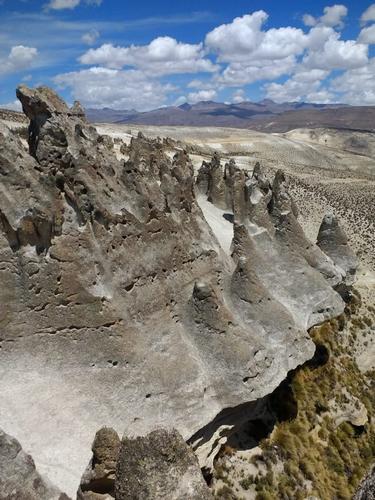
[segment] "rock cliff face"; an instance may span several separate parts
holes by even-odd
[[[87,461],[87,452],[93,432],[104,424],[133,435],[144,434],[157,426],[176,427],[185,439],[193,438],[203,466],[216,448],[210,442],[220,429],[219,414],[229,407],[234,418],[240,405],[251,403],[252,410],[281,383],[289,371],[312,357],[315,349],[306,328],[342,313],[343,301],[333,288],[344,282],[346,268],[336,266],[335,256],[307,240],[297,219],[297,210],[289,195],[284,175],[280,171],[271,185],[258,165],[250,177],[230,162],[223,171],[217,156],[199,172],[196,192],[216,210],[233,219],[233,241],[230,254],[225,251],[215,230],[196,197],[193,167],[187,154],[179,150],[172,160],[164,153],[162,141],[148,140],[140,134],[127,149],[127,161],[118,161],[110,137],[99,136],[94,127],[87,124],[78,103],[71,109],[48,88],[29,89],[21,86],[16,92],[29,119],[29,152],[9,128],[0,124],[0,170],[2,195],[0,199],[0,268],[2,279],[0,294],[2,405],[0,423],[20,438],[42,464],[56,483],[68,485],[68,493],[75,491],[79,476]]]

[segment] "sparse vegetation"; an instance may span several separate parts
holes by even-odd
[[[350,320],[353,329],[369,326],[367,318],[356,317],[356,311],[360,303],[360,297],[356,294],[344,315],[312,329],[310,333],[315,343],[324,346],[329,352],[328,360],[320,366],[308,364],[296,370],[291,380],[291,388],[298,405],[298,413],[295,419],[278,423],[269,437],[261,441],[262,456],[256,455],[251,462],[255,464],[262,462],[266,465],[267,473],[244,477],[239,484],[244,490],[255,489],[257,500],[279,499],[284,500],[303,500],[309,494],[325,500],[335,498],[343,500],[351,499],[356,487],[370,466],[375,456],[375,434],[374,423],[375,391],[371,383],[374,379],[361,373],[352,357],[348,355],[342,337],[342,332],[346,321]],[[334,419],[334,412],[329,411],[333,404],[342,409],[351,399],[356,402],[354,406],[358,409],[361,401],[367,409],[368,423],[362,428],[356,427],[348,422],[344,422],[337,426]],[[276,461],[284,465],[281,473],[273,472]]]

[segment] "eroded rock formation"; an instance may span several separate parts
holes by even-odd
[[[92,447],[93,456],[81,479],[80,486],[77,493],[77,500],[106,500],[114,498],[115,492],[116,468],[120,447],[120,439],[117,433],[114,429],[104,427],[97,432]]]
[[[358,266],[358,259],[349,246],[347,236],[339,224],[339,222],[335,216],[330,213],[325,216],[320,227],[317,239],[317,244],[325,254],[327,254],[338,267],[343,270],[346,284],[351,285],[354,283],[356,273]]]
[[[85,120],[78,103],[70,109],[51,89],[19,87],[17,94],[30,121],[28,153],[13,131],[2,125],[0,131],[0,171],[3,195],[0,199],[0,245],[2,281],[0,292],[2,408],[2,419],[12,426],[43,463],[48,463],[58,484],[68,484],[71,491],[76,488],[79,473],[87,462],[87,449],[94,431],[106,424],[135,435],[145,434],[157,426],[176,427],[186,440],[205,428],[208,432],[193,443],[197,449],[204,442],[200,465],[212,463],[215,445],[208,444],[221,429],[216,417],[230,407],[234,416],[237,408],[263,398],[277,387],[289,371],[313,356],[314,346],[305,329],[341,313],[345,304],[332,287],[343,280],[342,272],[324,252],[305,238],[283,174],[278,173],[272,185],[258,166],[251,177],[231,162],[223,170],[218,155],[198,173],[199,196],[206,196],[215,210],[233,217],[233,241],[231,255],[223,249],[207,214],[203,213],[195,195],[193,167],[186,152],[180,151],[170,160],[162,141],[136,137],[126,149],[127,161],[118,161],[111,138],[100,136]],[[57,425],[62,436],[57,449],[53,436]],[[79,414],[80,428],[75,425]],[[71,449],[79,450],[71,457]]]

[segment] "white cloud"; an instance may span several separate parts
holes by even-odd
[[[320,18],[316,18],[309,14],[305,14],[303,17],[303,21],[305,25],[311,27],[320,24],[329,27],[333,27],[342,28],[344,25],[343,20],[347,15],[348,11],[347,7],[341,4],[337,5],[330,6],[325,7],[323,11],[324,13]]]
[[[239,103],[243,102],[247,100],[245,93],[246,92],[242,89],[239,89],[232,93],[232,102],[235,103]]]
[[[104,66],[109,68],[118,69],[128,66],[138,68],[155,75],[203,72],[215,72],[217,68],[209,59],[205,58],[202,44],[187,44],[179,42],[173,38],[169,37],[158,37],[152,41],[149,45],[139,46],[134,45],[127,47],[114,46],[110,44],[105,44],[96,49],[91,49],[80,57],[80,63],[88,65],[95,64]]]
[[[236,18],[232,23],[222,25],[207,34],[205,43],[208,49],[216,53],[220,62],[229,63],[217,79],[221,85],[234,86],[240,86],[264,79],[274,79],[292,71],[296,63],[296,57],[303,53],[308,43],[308,37],[302,30],[292,27],[273,28],[268,30],[262,30],[262,26],[269,17],[264,11],[258,11],[251,14]]]
[[[359,35],[358,40],[360,43],[369,44],[375,44],[375,24],[371,25],[362,29]]]
[[[347,17],[348,10],[346,6],[342,5],[335,5],[333,6],[324,8],[324,15],[320,18],[320,22],[326,26],[335,27],[343,27],[343,18]]]
[[[355,105],[375,105],[375,58],[372,58],[367,66],[359,69],[346,71],[344,74],[334,79],[331,84],[331,88],[336,92],[342,93],[342,101]]]
[[[303,24],[304,22],[305,26],[311,27],[316,25],[318,21],[317,20],[315,17],[309,14],[304,14],[302,20],[303,18]]]
[[[311,68],[316,68],[328,70],[341,69],[349,69],[363,67],[368,63],[368,46],[364,44],[359,43],[354,40],[340,40],[340,34],[328,27],[316,26],[309,31],[308,40],[308,46],[309,50],[303,60],[304,66]]]
[[[82,3],[82,0],[50,0],[50,2],[44,6],[48,10],[54,10],[73,9],[75,8]],[[83,4],[84,3],[88,5],[100,5],[102,2],[102,0],[83,0]]]
[[[19,100],[18,99],[11,102],[0,104],[0,109],[6,109],[14,111],[22,111],[22,106]]]
[[[224,86],[235,87],[248,84],[262,80],[271,80],[279,77],[292,71],[296,64],[296,59],[292,56],[279,60],[255,60],[248,63],[234,63],[227,66],[227,67],[217,79],[218,83]]]
[[[300,101],[324,103],[331,102],[334,97],[332,93],[321,87],[324,80],[329,73],[328,71],[319,70],[319,69],[310,70],[300,67],[294,75],[283,84],[275,83],[265,84],[266,96],[276,102]]]
[[[146,110],[162,106],[166,101],[168,93],[175,89],[171,84],[163,84],[156,80],[149,78],[139,71],[135,70],[128,70],[128,71],[97,67],[94,67],[84,70],[57,75],[54,79],[55,83],[61,88],[70,88],[74,98],[80,101],[87,107],[97,107],[95,108],[108,107],[118,109],[131,109]]]
[[[235,18],[231,23],[222,25],[216,28],[207,34],[205,42],[207,47],[218,54],[221,61],[232,61],[234,57],[249,56],[256,48],[259,44],[262,37],[261,26],[268,18],[268,14],[261,10],[245,16]]]
[[[234,19],[232,23],[219,26],[206,35],[206,45],[209,49],[218,54],[219,61],[232,63],[235,62],[250,62],[254,60],[267,59],[272,60],[281,59],[302,53],[306,44],[306,36],[302,30],[292,27],[274,28],[267,31],[262,31],[262,25],[268,19],[268,15],[263,11],[257,11],[252,14]]]
[[[32,64],[38,55],[38,52],[36,48],[19,45],[11,48],[9,55],[5,57],[0,57],[0,74],[7,74],[17,72],[29,68]]]
[[[100,36],[99,30],[93,29],[88,32],[82,35],[81,39],[85,44],[89,45],[93,45],[97,40]]]
[[[362,24],[364,24],[371,21],[375,21],[375,4],[372,4],[363,12],[360,19]]]
[[[188,94],[188,102],[193,103],[193,104],[202,101],[210,101],[214,100],[217,96],[217,92],[213,89],[211,90],[201,90],[197,92],[193,92]]]

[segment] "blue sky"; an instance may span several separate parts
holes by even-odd
[[[107,0],[0,0],[0,105],[15,106],[15,88],[20,82],[33,86],[45,84],[54,87],[70,102],[77,98],[86,106],[146,110],[161,106],[208,100],[232,102],[270,98],[276,101],[346,102],[353,104],[375,104],[375,4],[365,1],[330,3],[323,1],[301,1],[199,0],[180,1],[162,0],[125,1]]]

